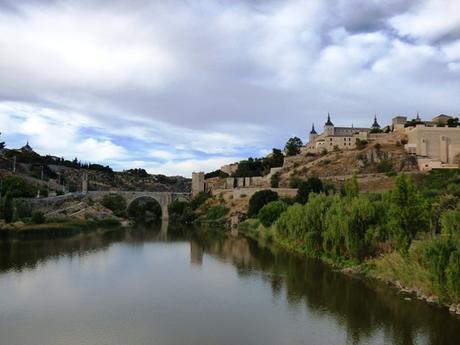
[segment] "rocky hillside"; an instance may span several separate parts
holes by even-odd
[[[4,150],[0,155],[0,176],[13,175],[13,155],[17,157],[16,170],[16,175],[26,180],[30,183],[49,186],[50,190],[62,191],[64,184],[68,192],[80,191],[82,187],[82,179],[85,174],[88,176],[88,186],[89,190],[112,190],[110,189],[127,190],[165,191],[182,192],[189,192],[191,189],[191,179],[178,176],[155,175],[149,174],[143,169],[132,169],[120,172],[115,172],[109,167],[105,167],[95,164],[77,166],[74,162],[62,161],[58,158],[47,156],[40,156],[36,154],[25,154],[23,155],[19,152],[11,150]]]

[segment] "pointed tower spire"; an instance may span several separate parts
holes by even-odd
[[[421,120],[419,115],[419,111],[417,111],[417,115],[416,120],[419,121]]]
[[[328,111],[327,123],[326,121],[325,126],[333,126],[333,122],[332,124],[330,117],[330,113]]]
[[[312,129],[310,133],[311,134],[317,134],[316,130],[315,132],[314,122],[312,125]]]
[[[374,118],[374,123],[373,123],[371,128],[374,129],[380,129],[380,126],[377,121],[377,117],[375,113]]]

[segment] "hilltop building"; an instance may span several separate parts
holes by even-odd
[[[308,152],[319,152],[324,150],[329,151],[336,149],[352,149],[356,148],[357,139],[366,140],[369,133],[373,130],[379,130],[380,128],[376,116],[374,116],[374,122],[370,128],[363,128],[351,126],[352,127],[335,127],[331,120],[330,114],[328,114],[327,119],[324,125],[324,129],[322,134],[317,133],[313,123],[311,132],[309,134],[309,142],[305,147]]]
[[[29,145],[29,143],[27,139],[26,145],[25,145],[19,149],[20,152],[25,153],[34,153],[34,152],[33,148]]]

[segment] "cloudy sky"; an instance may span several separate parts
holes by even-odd
[[[387,124],[396,113],[413,117],[418,110],[422,117],[429,118],[440,113],[459,114],[460,96],[460,0],[242,0],[82,0],[78,1],[30,0],[0,0],[0,131],[9,148],[22,146],[27,139],[38,152],[112,165],[117,170],[132,167],[142,167],[153,173],[190,175],[193,170],[214,170],[222,164],[250,156],[261,156],[273,147],[282,147],[288,137],[296,135],[305,140],[313,122],[321,129],[328,111],[335,125],[369,126],[376,112],[382,125]]]

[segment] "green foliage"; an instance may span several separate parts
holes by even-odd
[[[287,142],[285,146],[286,155],[289,156],[294,156],[300,153],[300,149],[303,145],[303,144],[300,138],[296,137],[291,137]]]
[[[248,216],[251,217],[257,216],[257,215],[262,207],[263,207],[270,202],[279,200],[278,199],[278,195],[276,192],[269,190],[264,190],[256,192],[250,199],[249,202],[248,212]]]
[[[148,198],[138,198],[132,202],[129,206],[128,211],[128,216],[138,222],[144,223],[157,222],[161,220],[162,210],[160,204],[155,200]],[[126,214],[125,210],[123,213]]]
[[[45,216],[43,212],[39,211],[36,211],[32,213],[32,222],[35,224],[41,224],[45,223]]]
[[[281,201],[272,201],[261,208],[258,214],[258,218],[262,224],[266,227],[268,227],[272,225],[287,208],[288,206],[285,202]]]
[[[194,211],[196,210],[203,204],[211,197],[210,193],[205,192],[201,192],[193,198],[190,202],[190,208]]]
[[[3,216],[6,223],[8,223],[12,222],[13,218],[13,211],[14,213],[13,204],[13,199],[12,194],[8,191],[5,196],[4,198],[3,207]]]
[[[452,118],[447,120],[447,126],[450,127],[456,127],[460,125],[459,122],[459,118]]]
[[[359,186],[358,184],[356,172],[353,172],[352,177],[350,180],[345,181],[344,188],[345,195],[349,198],[352,198],[358,196],[359,192]]]
[[[299,188],[303,181],[305,181],[300,177],[295,175],[291,177],[289,181],[289,188]]]
[[[0,150],[5,148],[5,142],[1,142],[0,140]],[[1,136],[1,131],[0,134]]]
[[[417,231],[422,231],[428,229],[428,215],[425,203],[423,199],[416,189],[411,178],[403,173],[396,180],[396,184],[395,188],[390,195],[391,202],[389,210],[389,218],[388,222],[397,246],[402,253],[406,253]]]
[[[356,148],[359,150],[361,150],[367,147],[368,142],[366,140],[362,140],[358,138],[356,140]]]
[[[272,153],[269,158],[267,158],[269,162],[270,168],[278,167],[282,167],[284,163],[284,156],[281,150],[279,149],[273,148]]]
[[[323,186],[322,182],[319,178],[315,177],[310,177],[307,181],[303,182],[299,185],[297,194],[296,199],[297,202],[304,204],[308,201],[310,193],[319,193],[323,191]]]
[[[30,217],[32,214],[32,208],[29,202],[25,200],[14,200],[14,218],[17,219],[24,219]]]
[[[102,201],[101,202],[102,205],[110,210],[117,216],[122,217],[126,215],[126,209],[127,207],[125,199],[121,196],[117,194],[110,194],[104,196]]]
[[[445,281],[446,276],[445,272],[447,267],[449,263],[449,259],[451,254],[455,248],[450,241],[446,241],[442,239],[438,239],[428,242],[423,251],[422,258],[422,262],[429,271],[433,281],[434,282],[442,285]]]
[[[436,199],[431,205],[431,226],[433,233],[439,233],[441,226],[441,218],[444,212],[448,210],[452,210],[456,208],[459,203],[459,198],[451,194],[443,194],[436,198]],[[447,218],[445,222],[450,222]]]
[[[386,160],[381,160],[377,165],[377,171],[380,173],[387,173],[393,170],[393,166],[391,162],[392,161]]]
[[[16,176],[8,176],[3,179],[2,190],[2,194],[5,194],[8,190],[13,198],[24,197],[35,197],[37,194],[37,189],[39,189],[24,179]]]
[[[440,223],[441,223],[442,233],[445,234],[449,235],[451,237],[456,237],[460,238],[460,208],[457,208],[452,210],[448,210],[443,213],[442,212]]]
[[[226,216],[229,210],[229,209],[221,205],[217,205],[215,206],[211,206],[208,210],[206,214],[206,219],[209,221],[216,221]]]
[[[279,186],[280,178],[280,174],[277,172],[272,175],[270,180],[271,186],[271,188],[278,188]]]
[[[446,269],[447,285],[448,289],[452,296],[456,301],[460,301],[460,248],[458,248],[450,254],[449,262]]]
[[[219,169],[215,170],[215,171],[205,174],[205,179],[213,178],[215,177],[224,178],[229,177],[228,173],[226,173]]]

